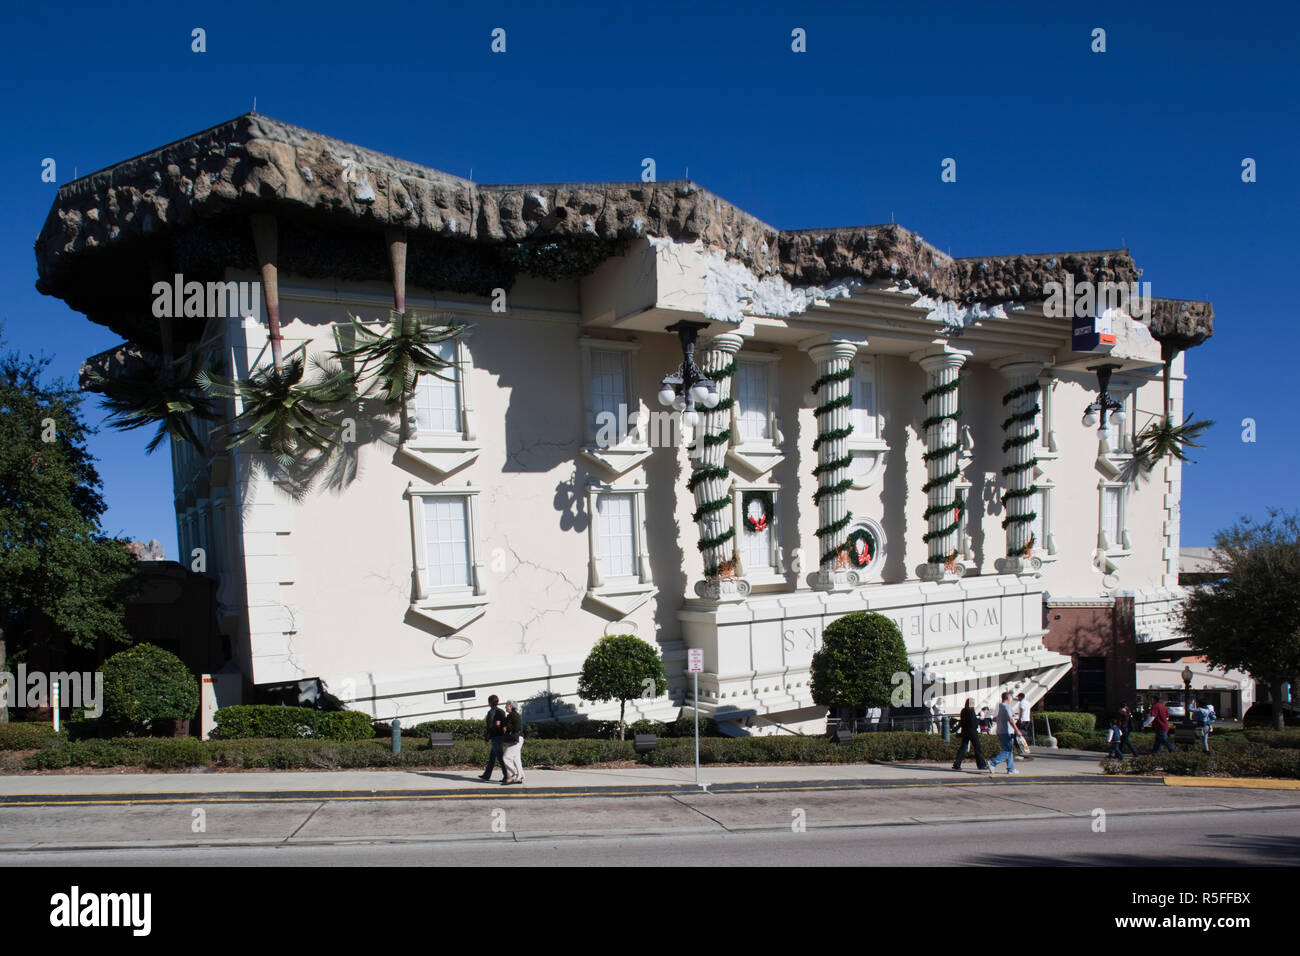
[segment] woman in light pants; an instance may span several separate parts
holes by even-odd
[[[508,701],[506,705],[507,715],[505,732],[503,761],[506,774],[503,784],[524,783],[521,755],[524,738],[522,734],[522,720],[518,705],[513,701]]]

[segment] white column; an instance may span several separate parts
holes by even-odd
[[[735,530],[725,458],[730,442],[716,439],[732,425],[732,380],[735,373],[718,375],[732,365],[744,338],[739,333],[727,332],[718,335],[705,344],[697,355],[697,365],[706,376],[716,382],[720,401],[713,410],[697,407],[700,420],[697,432],[697,453],[692,460],[692,474],[707,473],[706,477],[693,487],[696,510],[726,498],[725,506],[700,513],[696,523],[700,540],[713,539],[732,533],[723,542],[701,549],[707,578],[716,578],[716,569],[734,566],[735,544]]]
[[[1030,542],[1030,522],[1021,520],[1036,508],[1031,492],[1035,489],[1032,467],[1027,467],[1034,459],[1038,436],[1033,414],[1040,405],[1039,377],[1046,363],[1044,358],[1036,356],[1018,356],[995,366],[1007,383],[1007,390],[1003,397],[1003,497],[1006,556],[994,562],[997,570],[1004,573],[1025,573],[1035,571],[1042,561],[1032,561],[1030,554],[1032,547],[1045,547],[1046,542]]]
[[[817,460],[816,478],[818,489],[818,571],[811,580],[814,587],[827,591],[847,589],[856,583],[856,576],[849,572],[839,553],[844,544],[850,515],[847,498],[848,468],[849,462],[848,435],[851,430],[851,380],[852,364],[858,345],[847,341],[835,341],[811,347],[808,352],[816,367],[819,386],[816,390]]]
[[[959,451],[958,430],[959,395],[956,387],[960,370],[971,353],[942,344],[934,348],[915,353],[910,357],[926,371],[926,425],[924,429],[925,457],[927,468],[927,534],[927,562],[917,567],[917,575],[925,580],[938,581],[959,578],[964,570],[959,562],[950,561],[953,552],[958,550],[958,529],[953,527],[956,496],[954,480],[943,480],[958,470]]]

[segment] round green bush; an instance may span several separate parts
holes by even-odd
[[[103,665],[104,687],[104,718],[112,724],[134,731],[149,730],[154,721],[191,719],[199,708],[199,690],[197,680],[175,655],[151,644],[140,644],[111,656]]]
[[[852,612],[832,622],[824,629],[821,646],[813,655],[811,665],[811,695],[817,704],[828,708],[845,707],[857,709],[890,705],[893,692],[902,682],[910,689],[907,679],[911,669],[903,636],[893,620],[874,612]]]

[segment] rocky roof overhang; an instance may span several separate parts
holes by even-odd
[[[906,281],[925,293],[961,303],[1029,302],[1045,298],[1048,281],[1134,282],[1141,274],[1127,250],[954,259],[898,224],[781,232],[691,182],[483,185],[255,114],[247,114],[62,186],[35,245],[39,291],[65,300],[70,307],[146,346],[155,346],[158,332],[150,310],[152,285],[157,276],[181,272],[187,281],[223,278],[225,268],[257,268],[248,213],[275,212],[279,225],[279,266],[286,274],[357,281],[391,278],[382,235],[387,228],[405,229],[408,237],[408,282],[424,289],[487,295],[496,287],[509,288],[519,273],[556,278],[581,277],[641,236],[700,243],[746,265],[756,276],[780,276],[797,287],[845,279]],[[1190,348],[1213,334],[1213,311],[1210,303],[1157,300],[1148,324],[1154,337],[1170,348]]]

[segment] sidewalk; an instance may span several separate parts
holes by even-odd
[[[406,770],[295,771],[193,771],[166,773],[59,773],[0,776],[0,805],[39,795],[59,798],[140,796],[157,798],[161,795],[267,795],[274,799],[316,795],[444,796],[451,798],[490,794],[494,799],[541,794],[571,796],[586,794],[659,793],[696,789],[694,767],[657,768],[639,767],[600,769],[527,769],[525,785],[501,787],[499,771],[490,784],[479,779],[477,771],[413,768]],[[1000,782],[1111,782],[1125,779],[1100,775],[1100,754],[1082,751],[1037,751],[1033,759],[1017,761],[1018,775],[1009,775],[1000,767],[993,778],[968,761],[958,773],[946,763],[921,763],[752,766],[702,766],[700,782],[709,789],[833,789],[987,784],[991,779]]]

